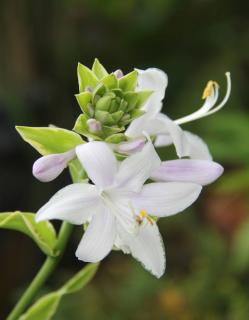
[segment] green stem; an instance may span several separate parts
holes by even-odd
[[[47,257],[47,258],[39,271],[14,308],[6,320],[15,320],[19,319],[19,317],[25,310],[44,283],[48,278],[54,270],[59,262],[62,256],[68,240],[73,228],[73,226],[67,222],[63,222],[58,236],[57,247],[55,248],[59,251],[59,255],[55,257]]]

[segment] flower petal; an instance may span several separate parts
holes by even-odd
[[[102,188],[112,185],[113,181],[114,181],[114,177],[117,171],[117,165],[118,163],[110,147],[104,142],[94,141],[95,142],[90,142],[82,145],[76,148],[76,153],[79,160],[86,171],[90,179],[98,186]]]
[[[36,217],[37,222],[44,220],[57,219],[61,220],[65,220],[73,224],[82,224],[88,220],[93,214],[101,209],[101,204],[98,193],[95,186],[89,184],[81,183],[72,184],[64,188],[59,191],[37,212]]]
[[[156,168],[160,166],[161,161],[154,148],[151,142],[147,142],[145,146],[142,151],[130,156],[121,162],[115,181],[117,186],[124,189],[136,192],[140,191],[145,181],[149,178],[151,174]]]
[[[188,152],[188,156],[193,159],[206,160],[212,160],[212,157],[209,151],[208,147],[204,141],[198,136],[190,132],[186,131],[184,131],[184,133],[187,139],[188,143],[188,148],[189,148]]]
[[[125,133],[127,137],[133,138],[137,138],[142,137],[144,131],[149,135],[155,135],[159,133],[163,130],[164,130],[164,124],[160,121],[158,122],[154,114],[148,112],[143,115],[133,120],[130,124]]]
[[[165,134],[164,142],[166,143],[166,146],[170,144],[170,139],[172,139],[172,142],[175,146],[178,157],[182,157],[190,155],[189,154],[189,147],[187,138],[183,130],[167,116],[161,113],[160,112],[157,116],[158,121],[161,121],[163,124],[164,130],[162,130],[159,133],[161,137],[159,142],[161,147],[162,145],[162,134]],[[158,139],[156,139],[155,144],[155,146],[159,146],[158,141]]]
[[[175,214],[182,211],[191,205],[198,197],[202,188],[200,185],[192,183],[174,182],[167,182],[163,183],[152,183],[145,185],[140,193],[135,197],[133,201],[134,205],[138,212],[143,209],[150,215],[159,217],[168,216]]]
[[[157,181],[163,181],[186,182],[191,182],[202,185],[206,185],[211,183],[217,179],[223,172],[223,167],[217,163],[212,161],[202,160],[178,159],[180,160],[175,160],[162,162],[161,166],[152,173],[151,179]]]
[[[103,196],[103,200],[106,206],[107,207],[108,207],[110,212],[116,217],[118,223],[123,226],[124,229],[128,232],[134,232],[137,226],[135,213],[133,208],[132,206],[131,199],[133,196],[133,192],[130,192],[123,189],[124,190],[117,189],[113,189],[108,192],[106,192],[107,197]]]
[[[156,146],[154,147],[165,147],[171,145],[173,142],[172,137],[168,134],[158,134],[155,139],[154,145]]]
[[[146,222],[140,226],[137,234],[131,234],[126,232],[121,228],[119,228],[119,243],[122,243],[121,248],[125,248],[124,252],[126,253],[130,251],[133,257],[142,263],[144,267],[154,275],[159,278],[164,274],[166,261],[164,247],[163,242],[156,223],[150,224]]]
[[[130,141],[122,142],[117,145],[114,145],[115,150],[120,153],[128,155],[141,151],[145,145],[146,139],[145,137],[141,137]]]
[[[77,259],[87,262],[91,262],[95,263],[103,259],[111,250],[113,246],[114,240],[116,236],[116,226],[115,217],[105,209],[100,213],[94,215],[91,222],[81,240],[76,252]]]
[[[135,69],[138,73],[138,85],[137,89],[140,91],[141,90],[149,90],[153,91],[153,93],[147,101],[145,105],[143,106],[143,110],[147,111],[152,110],[156,112],[160,111],[162,105],[161,102],[165,95],[165,91],[168,83],[168,78],[166,74],[162,70],[155,68],[149,68],[145,70]]]
[[[176,149],[177,154],[180,158],[187,156],[193,159],[212,160],[212,157],[207,146],[203,140],[199,137],[187,131],[183,131],[175,122],[170,119],[164,114],[160,113],[156,118],[164,123],[164,127],[168,130],[161,131],[157,136],[155,142],[155,147],[160,147],[167,146],[173,143]]]

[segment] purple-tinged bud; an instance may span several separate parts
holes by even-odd
[[[102,130],[102,126],[100,122],[95,119],[88,119],[87,122],[88,127],[90,132],[95,133],[96,133]]]
[[[121,69],[119,69],[115,71],[114,74],[118,80],[119,79],[122,78],[124,75]]]
[[[128,155],[130,155],[134,153],[138,152],[142,150],[146,142],[146,138],[140,138],[130,141],[126,142],[122,142],[118,144],[116,148],[115,148],[117,152]]]
[[[89,92],[92,93],[93,92],[93,88],[89,86],[86,86],[85,88],[85,92]]]
[[[43,182],[49,182],[53,180],[59,176],[61,172],[65,169],[69,161],[70,161],[75,158],[76,154],[74,149],[67,152],[59,154],[53,154],[44,156],[35,161],[33,165],[32,174],[33,172],[34,177]]]

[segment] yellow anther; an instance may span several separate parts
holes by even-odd
[[[205,99],[211,96],[215,86],[217,89],[219,86],[217,82],[211,80],[209,81],[208,82],[203,92],[202,99]]]
[[[145,217],[149,223],[152,225],[153,225],[154,222],[152,218],[150,218],[150,217],[146,212],[144,209],[141,209],[138,216],[136,216],[136,222],[139,224],[141,224],[143,221]]]
[[[211,96],[214,84],[214,81],[210,80],[210,82],[209,80],[203,92],[202,99],[205,99],[209,97],[210,96]]]

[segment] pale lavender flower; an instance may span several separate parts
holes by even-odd
[[[146,143],[142,151],[130,156],[120,163],[116,159],[111,149],[106,143],[94,141],[76,147],[77,156],[93,184],[83,183],[72,184],[62,189],[43,206],[37,213],[36,220],[39,221],[51,219],[65,220],[73,224],[83,224],[89,221],[89,225],[86,230],[76,252],[78,259],[88,262],[98,262],[108,255],[114,246],[130,254],[142,263],[144,267],[157,277],[161,277],[165,269],[165,255],[163,243],[156,222],[151,216],[160,217],[170,216],[182,211],[193,203],[198,197],[202,187],[198,184],[189,182],[159,182],[143,185],[151,175],[160,166],[161,162],[151,142]]]

